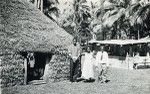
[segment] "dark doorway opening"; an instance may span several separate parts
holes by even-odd
[[[50,62],[52,56],[53,55],[49,53],[35,52],[21,52],[21,53],[25,58],[27,61],[26,66],[28,67],[25,69],[25,73],[27,74],[25,78],[26,78],[26,83],[27,83],[34,80],[41,80],[41,77],[44,75],[45,65]],[[35,62],[33,67],[31,67],[30,62],[28,58],[28,54],[30,53],[34,53],[34,62]]]
[[[28,81],[27,79],[28,82],[34,80],[41,80],[39,79],[43,76],[46,62],[46,54],[42,53],[36,53],[34,54],[35,62],[34,66],[32,69],[28,63],[27,70],[28,68],[27,77]]]
[[[40,80],[41,78],[44,74],[45,66],[47,62],[49,62],[52,56],[51,54],[47,53],[35,52],[34,56],[35,58],[35,64],[33,68],[32,69],[29,65],[28,68],[28,75],[27,73],[28,77],[27,80],[28,78],[28,82],[34,80]]]

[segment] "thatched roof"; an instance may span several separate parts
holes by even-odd
[[[37,9],[33,5],[29,3],[24,0],[0,0],[0,49],[5,49],[3,50],[10,49],[20,51],[34,51],[45,52],[49,52],[57,47],[65,48],[66,47],[71,43],[73,37],[69,34],[63,29],[61,28],[55,23],[47,17],[41,12]]]

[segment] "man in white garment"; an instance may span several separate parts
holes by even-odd
[[[109,61],[108,54],[105,50],[104,52],[104,46],[97,45],[98,48],[101,48],[101,51],[98,51],[96,57],[95,63],[97,63],[95,65],[97,66],[98,78],[97,80],[101,82],[101,83],[105,83],[110,80],[107,80],[107,73],[109,65]]]

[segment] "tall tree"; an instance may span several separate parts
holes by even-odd
[[[73,5],[73,10],[74,10],[70,16],[69,15],[66,21],[65,19],[65,24],[62,25],[65,27],[69,26],[73,28],[72,31],[74,36],[78,37],[79,41],[81,40],[85,40],[91,37],[90,26],[89,27],[90,23],[90,17],[91,19],[90,11],[90,7],[85,3],[87,3],[86,0],[74,0]]]
[[[145,3],[146,2],[142,3],[142,0],[140,2],[137,0],[132,0],[131,2],[128,0],[120,0],[116,2],[112,0],[111,1],[105,3],[104,1],[103,5],[104,6],[98,9],[100,10],[97,10],[97,17],[100,17],[102,24],[103,28],[107,28],[109,30],[107,31],[112,31],[112,36],[114,36],[114,35],[119,38],[125,38],[125,36],[129,38],[132,33],[136,38],[140,38],[145,36],[148,35],[149,31],[150,31],[149,20],[150,11],[149,2]],[[108,4],[109,6],[109,8],[105,6]],[[104,29],[103,31],[105,31]],[[143,32],[144,31],[146,32]]]
[[[148,3],[142,2],[144,3],[140,2],[135,5],[132,6],[140,6],[138,7],[134,7],[134,10],[137,10],[135,11],[131,10],[132,14],[130,14],[130,19],[129,17],[131,24],[131,25],[135,27],[135,29],[139,29],[137,30],[138,32],[138,38],[144,37],[145,36],[149,33],[150,29],[150,24],[149,26],[150,22],[149,24],[150,20],[149,18],[150,14],[150,3]]]

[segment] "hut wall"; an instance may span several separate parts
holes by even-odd
[[[57,54],[53,55],[53,56],[49,64],[49,70],[48,81],[51,82],[55,82],[59,81],[68,80],[69,78],[70,72],[69,74],[70,70],[70,62],[66,55],[62,54]]]
[[[5,54],[0,56],[1,58],[1,63],[0,67],[1,65],[1,71],[0,69],[1,73],[1,77],[2,81],[1,80],[2,87],[6,87],[11,86],[23,84],[24,80],[24,66],[23,64],[24,60],[22,56],[18,54],[14,53],[10,53],[12,54]]]
[[[24,83],[24,57],[22,55],[14,53],[10,53],[12,54],[2,55],[0,56],[1,60],[0,67],[1,67],[0,72],[1,72],[1,76],[2,82],[1,80],[2,87],[5,87],[19,85],[23,85]],[[65,54],[54,54],[50,62],[48,63],[49,67],[48,80],[50,82],[56,82],[66,80],[68,80],[70,75],[70,61]]]

